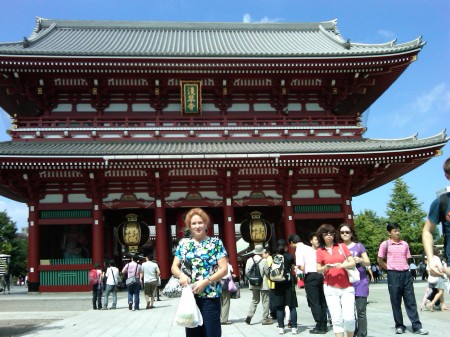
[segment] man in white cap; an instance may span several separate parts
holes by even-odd
[[[250,325],[251,320],[255,313],[258,303],[262,301],[263,310],[262,317],[262,325],[268,325],[272,324],[272,320],[269,317],[269,289],[268,285],[267,278],[264,271],[268,268],[266,259],[261,256],[265,251],[263,245],[257,244],[252,252],[255,255],[247,260],[245,270],[247,275],[251,275],[250,271],[255,263],[259,269],[261,276],[263,276],[262,282],[255,282],[260,283],[259,285],[249,280],[249,288],[252,293],[252,299],[250,307],[245,322]]]

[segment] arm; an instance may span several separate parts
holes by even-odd
[[[322,273],[324,273],[330,269],[332,267],[329,265],[322,265],[321,263],[317,263],[317,272]]]
[[[171,269],[173,276],[179,279],[179,282],[181,286],[186,286],[190,284],[190,278],[181,271],[181,260],[176,256],[175,255]]]
[[[422,233],[422,240],[424,248],[425,253],[427,257],[429,269],[430,276],[442,276],[443,272],[436,265],[432,263],[434,259],[433,258],[433,234],[432,234],[435,229],[435,224],[430,221],[430,219],[427,219],[424,225]]]
[[[361,255],[361,257],[356,257],[354,258],[356,263],[359,263],[363,265],[364,266],[371,266],[370,260],[366,252],[363,252]]]
[[[194,294],[196,294],[201,293],[209,284],[220,282],[220,281],[223,277],[227,275],[228,271],[228,262],[226,257],[225,257],[218,259],[218,270],[205,279],[195,282],[192,290]]]
[[[369,267],[368,269],[367,269],[370,276],[370,281],[373,282],[374,282],[374,278],[373,273],[370,266]]]
[[[383,258],[378,256],[377,259],[378,264],[385,270],[387,270],[387,265]]]

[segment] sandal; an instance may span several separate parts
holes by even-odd
[[[441,311],[447,311],[450,309],[444,305],[441,305]]]
[[[431,304],[427,304],[426,306],[429,311],[433,312],[434,310],[434,305],[430,303]]]

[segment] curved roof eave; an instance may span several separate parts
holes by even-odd
[[[344,41],[337,28],[337,20],[312,23],[263,23],[255,24],[241,23],[173,22],[88,21],[49,20],[37,18],[35,28],[29,38],[21,42],[11,43],[0,43],[0,54],[6,55],[39,56],[142,57],[239,57],[244,58],[275,57],[334,57],[379,56],[420,50],[424,44],[420,37],[406,43],[396,44],[396,40],[381,44],[366,44]],[[164,44],[158,43],[162,39]]]

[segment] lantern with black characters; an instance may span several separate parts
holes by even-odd
[[[149,229],[148,225],[144,222],[138,220],[138,215],[131,213],[126,215],[127,221],[123,222],[118,226],[117,233],[117,238],[120,243],[128,248],[128,252],[133,253],[137,252],[139,247],[143,245],[148,241],[149,237]]]
[[[258,211],[250,212],[250,217],[241,222],[240,231],[242,237],[246,242],[251,243],[258,244],[262,244],[270,240],[272,233],[272,229],[269,222],[265,219],[261,217],[262,213]]]

